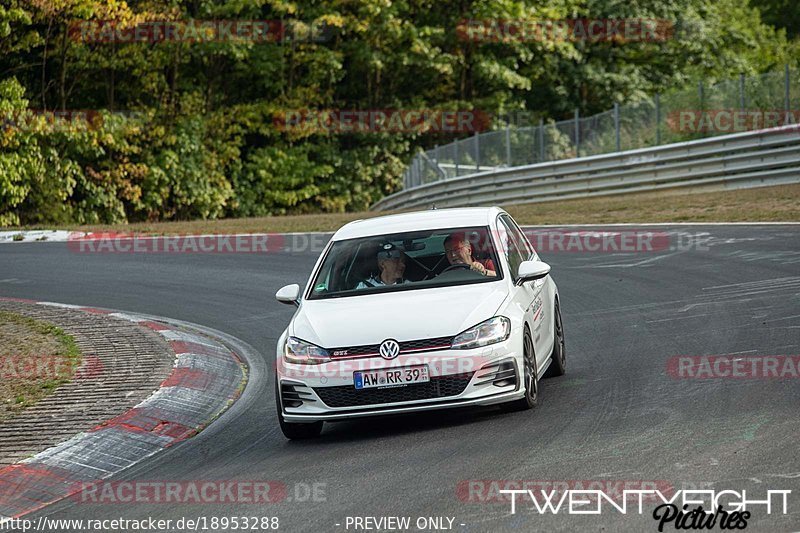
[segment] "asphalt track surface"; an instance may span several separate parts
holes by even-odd
[[[540,403],[534,411],[511,414],[488,408],[329,424],[318,441],[287,442],[276,424],[271,372],[275,342],[294,311],[272,299],[276,290],[285,284],[305,281],[317,252],[207,255],[197,254],[78,254],[62,243],[11,244],[0,247],[0,295],[119,309],[189,321],[232,335],[253,348],[251,380],[241,400],[203,433],[117,476],[124,480],[278,480],[288,486],[288,500],[271,505],[87,504],[63,501],[42,512],[53,518],[177,519],[181,517],[278,516],[282,531],[344,531],[347,516],[383,516],[454,517],[454,531],[657,531],[646,504],[644,514],[622,514],[606,507],[601,515],[541,515],[522,506],[512,516],[509,503],[465,502],[457,495],[458,484],[466,480],[652,480],[679,488],[743,489],[762,500],[768,490],[791,490],[788,514],[754,506],[748,531],[800,531],[800,379],[674,379],[666,370],[671,356],[737,354],[745,356],[800,354],[800,225],[655,227],[659,231],[682,231],[702,240],[688,249],[632,253],[542,253],[561,291],[568,358],[567,376],[542,381]],[[324,484],[317,501],[301,501],[305,485]]]

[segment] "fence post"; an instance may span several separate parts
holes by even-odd
[[[620,125],[619,104],[616,101],[614,104],[614,123],[615,127],[616,149],[617,152],[621,151]]]
[[[744,111],[746,107],[745,83],[745,77],[744,73],[740,73],[739,80],[739,85],[740,107],[741,111]]]
[[[655,97],[655,102],[656,124],[656,146],[661,146],[661,131],[660,127],[661,117],[660,94],[656,92]]]
[[[436,162],[438,166],[440,162],[440,148],[438,144],[436,144],[434,148],[434,158]]]
[[[544,148],[545,150],[544,133],[544,122],[542,118],[540,118],[539,123],[539,152],[540,162],[545,162],[545,155]]]
[[[475,166],[476,164],[475,172],[480,171],[480,148],[479,133],[476,131],[474,134],[474,138],[475,160]]]
[[[459,141],[457,138],[454,142],[454,151],[455,173],[455,177],[458,177],[459,173]]]
[[[575,107],[574,114],[574,124],[576,155],[576,157],[580,157],[580,120],[579,109]]]
[[[505,134],[506,150],[506,154],[507,166],[510,167],[512,166],[511,148],[510,141],[510,127],[508,123],[506,125]]]
[[[790,124],[792,121],[790,106],[790,71],[789,66],[787,63],[785,66],[785,119],[784,124]]]

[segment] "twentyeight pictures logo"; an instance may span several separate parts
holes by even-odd
[[[544,515],[597,515],[608,513],[650,515],[657,523],[658,532],[663,532],[666,526],[677,530],[692,529],[744,529],[754,513],[787,515],[791,490],[765,490],[756,494],[743,490],[721,490],[693,488],[676,489],[667,481],[647,480],[487,480],[463,480],[457,485],[456,494],[461,501],[472,503],[502,503],[510,506],[510,515],[521,513]]]
[[[711,529],[718,525],[722,529],[745,529],[748,521],[754,513],[788,515],[788,500],[791,490],[766,490],[758,494],[749,493],[745,490],[677,490],[672,494],[664,494],[660,489],[624,489],[622,499],[601,489],[585,489],[560,491],[555,489],[539,490],[516,488],[512,489],[500,489],[501,493],[511,495],[510,513],[526,512],[535,514],[598,515],[608,512],[623,514],[650,514],[658,523],[658,531],[662,533],[668,524],[676,529]],[[654,499],[658,503],[652,511],[645,504]]]

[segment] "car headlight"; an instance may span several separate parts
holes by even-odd
[[[306,364],[320,364],[330,361],[329,355],[328,351],[320,347],[294,337],[288,337],[284,349],[284,360],[289,363]]]
[[[510,320],[502,316],[497,316],[481,323],[461,333],[454,338],[451,347],[457,349],[467,349],[481,347],[504,341],[509,337],[511,329]]]

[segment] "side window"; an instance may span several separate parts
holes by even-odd
[[[526,260],[534,260],[539,258],[536,252],[525,234],[513,219],[509,219],[515,229],[518,236],[521,244],[521,248],[525,251]]]
[[[532,260],[537,258],[536,254],[524,233],[510,216],[506,215],[501,215],[501,219],[509,230],[512,239],[517,245],[517,246],[525,260]]]
[[[499,228],[499,245],[508,262],[512,278],[516,280],[519,266],[525,258],[516,241],[513,226],[509,227],[509,222],[505,219],[508,217],[501,217]]]

